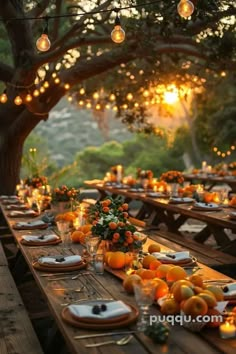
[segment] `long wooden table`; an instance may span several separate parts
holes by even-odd
[[[209,191],[214,187],[217,185],[227,184],[231,189],[232,193],[236,193],[236,177],[234,176],[227,176],[223,177],[217,176],[211,176],[203,174],[184,174],[184,177],[185,181],[189,181],[191,183],[199,182],[203,184],[204,184],[205,188]]]
[[[52,315],[56,322],[62,336],[63,336],[71,353],[78,354],[87,354],[89,349],[85,347],[85,343],[92,343],[111,339],[105,336],[97,339],[75,340],[74,336],[81,334],[96,333],[102,331],[94,331],[76,328],[73,327],[62,320],[61,313],[65,303],[70,303],[82,299],[112,298],[122,300],[132,305],[136,306],[133,295],[127,295],[123,288],[120,280],[108,272],[101,276],[85,271],[75,272],[80,274],[77,280],[72,280],[70,276],[64,275],[57,280],[53,281],[46,277],[41,277],[42,273],[38,271],[32,266],[32,262],[40,256],[45,255],[59,255],[65,252],[61,245],[51,246],[30,247],[22,245],[20,241],[23,234],[30,233],[26,231],[16,231],[12,227],[16,220],[8,218],[4,206],[2,209],[7,221],[18,244],[19,250],[24,258],[47,302]],[[150,353],[183,354],[187,353],[196,354],[200,352],[208,354],[226,353],[231,354],[235,353],[236,343],[236,339],[224,340],[220,338],[218,329],[205,329],[198,334],[193,333],[178,325],[174,325],[171,329],[168,343],[164,345],[155,344],[147,337],[141,333],[134,333],[132,341],[126,346],[119,347],[112,345],[101,347],[97,349],[90,349],[92,353],[109,353],[112,351],[119,354],[136,352],[142,354]],[[223,275],[201,264],[199,272],[207,279],[228,278]],[[72,244],[71,248],[66,252],[69,254],[81,254],[83,247],[77,244]],[[73,291],[72,289],[81,287],[83,284],[85,287],[85,292],[81,294]],[[157,306],[152,306],[151,313],[156,315],[160,314]],[[38,230],[33,233],[41,234],[46,231]],[[169,250],[169,248],[161,245],[162,250]],[[128,329],[136,329],[135,325],[131,325]]]
[[[95,184],[88,183],[89,186],[98,190],[102,198],[108,195],[116,196],[117,195],[123,195],[128,203],[133,200],[142,200],[143,206],[136,217],[142,219],[148,214],[149,214],[148,224],[157,226],[161,223],[163,223],[167,226],[168,230],[176,233],[180,233],[179,228],[189,219],[194,219],[205,223],[206,225],[200,232],[196,233],[194,239],[201,243],[205,242],[211,235],[213,235],[218,245],[222,246],[230,244],[230,239],[224,229],[229,229],[235,232],[236,230],[236,221],[231,220],[228,215],[230,211],[236,211],[232,208],[223,208],[219,211],[199,211],[193,210],[191,205],[187,204],[170,204],[168,199],[148,197],[145,193],[132,192],[128,189],[120,188],[113,186],[109,186],[103,183],[93,183]]]

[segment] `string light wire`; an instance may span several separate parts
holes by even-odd
[[[0,21],[13,21],[32,20],[47,20],[61,18],[68,18],[72,17],[88,15],[92,15],[104,13],[110,13],[114,11],[117,12],[117,10],[119,11],[131,9],[141,7],[147,7],[147,6],[156,4],[160,2],[161,1],[157,0],[159,1],[152,1],[147,3],[143,3],[134,5],[125,6],[117,8],[115,7],[111,9],[105,9],[97,11],[90,11],[86,12],[86,11],[80,13],[55,15],[34,17],[20,17],[4,18],[0,18]]]

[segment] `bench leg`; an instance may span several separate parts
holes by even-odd
[[[65,343],[63,337],[55,324],[54,323],[52,327],[48,332],[48,337],[45,350],[45,354],[50,354],[55,353],[59,354],[64,352],[65,347]]]

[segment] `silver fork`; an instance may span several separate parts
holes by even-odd
[[[111,344],[115,344],[120,346],[128,344],[128,342],[132,339],[132,335],[127,336],[123,337],[122,338],[118,340],[114,340],[103,342],[96,343],[90,344],[86,344],[85,347],[98,347]]]

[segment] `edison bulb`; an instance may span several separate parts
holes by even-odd
[[[191,16],[194,11],[194,7],[193,3],[189,0],[181,0],[178,5],[177,8],[177,10],[180,16],[184,18],[189,18],[187,17]]]
[[[49,39],[47,34],[42,34],[38,39],[36,42],[36,46],[38,50],[44,52],[49,50],[51,46],[51,43]]]
[[[21,105],[22,104],[22,100],[20,96],[16,96],[14,100],[14,103],[17,105]]]
[[[25,98],[26,103],[27,102],[31,102],[32,101],[32,97],[31,94],[27,94]]]
[[[7,93],[3,93],[0,97],[0,102],[2,103],[6,103],[8,99],[7,95],[5,94]]]
[[[122,43],[125,39],[125,32],[120,25],[115,25],[114,28],[111,33],[111,37],[112,41],[119,44],[120,43]]]

